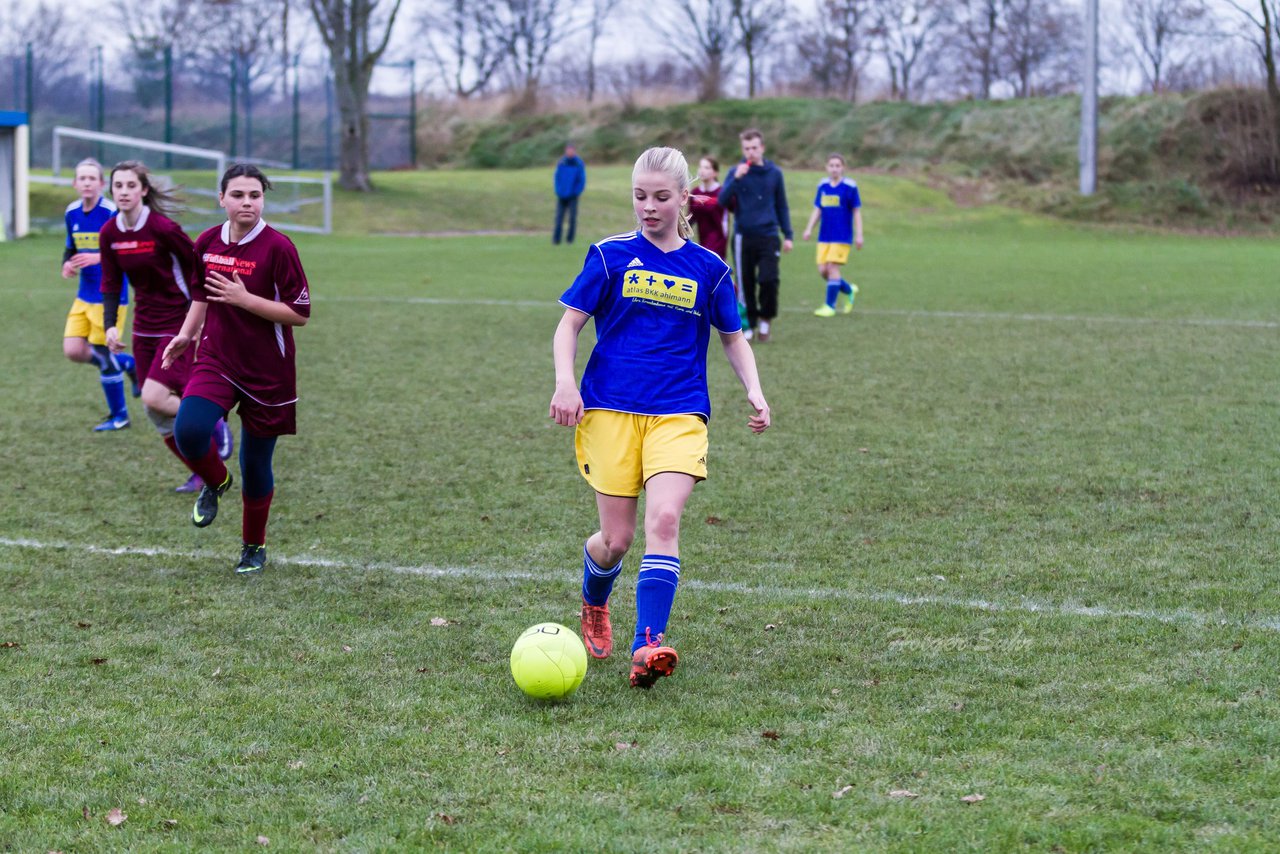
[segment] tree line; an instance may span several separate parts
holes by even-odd
[[[531,111],[550,103],[638,103],[653,97],[710,101],[729,96],[793,95],[824,96],[850,101],[1023,98],[1077,90],[1083,40],[1079,0],[676,0],[107,0],[99,32],[88,31],[52,0],[0,9],[0,55],[16,58],[31,50],[42,87],[83,71],[87,42],[109,42],[122,51],[139,103],[154,102],[165,74],[179,73],[214,83],[241,74],[245,91],[284,96],[299,56],[322,58],[331,72],[339,120],[341,185],[369,190],[369,85],[379,61],[413,58],[422,72],[419,82],[423,94],[459,102],[501,98],[512,111]],[[1280,0],[1102,0],[1102,65],[1111,91],[1166,91],[1261,83],[1267,90],[1280,140],[1280,99],[1275,48],[1280,37]]]

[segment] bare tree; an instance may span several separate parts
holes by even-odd
[[[758,80],[757,66],[760,55],[778,32],[785,20],[786,7],[782,0],[732,0],[732,17],[738,32],[738,43],[742,49],[747,61],[748,98],[754,98],[757,92]]]
[[[857,101],[864,70],[872,55],[872,17],[870,0],[823,0],[812,17],[793,20],[790,39],[805,78],[817,85],[817,91],[853,102]]]
[[[969,93],[980,100],[990,100],[992,87],[1000,75],[1000,47],[1004,36],[1005,16],[1009,0],[958,0],[954,4],[950,31],[953,57],[958,70],[967,81]]]
[[[1072,58],[1076,55],[1074,34],[1079,32],[1078,16],[1056,5],[1054,0],[1009,0],[1007,11],[1007,24],[1002,53],[1008,79],[1017,97],[1024,98],[1059,90],[1076,74]]]
[[[891,93],[896,100],[909,100],[922,94],[923,88],[935,71],[941,57],[939,50],[948,16],[948,4],[943,0],[874,0],[875,25],[873,30],[890,73]]]
[[[375,66],[386,50],[402,0],[392,0],[384,16],[379,13],[384,0],[306,0],[323,41],[329,51],[340,122],[340,185],[346,189],[368,192],[373,189],[369,174],[369,120],[367,109],[369,84]]]
[[[621,0],[590,0],[589,17],[586,26],[588,38],[588,43],[586,77],[586,100],[591,104],[594,100],[597,88],[597,63],[596,58],[598,43],[604,32],[606,21]]]
[[[723,96],[725,78],[732,59],[731,53],[736,47],[733,16],[733,0],[670,0],[675,14],[672,18],[659,16],[657,26],[663,39],[682,57],[688,62],[699,81],[698,100],[704,102],[716,100]]]
[[[493,23],[493,0],[434,0],[418,18],[418,27],[427,53],[449,92],[460,99],[465,99],[484,91],[506,56]]]
[[[540,83],[550,52],[575,30],[577,23],[571,16],[570,0],[494,0],[488,23],[505,56],[504,65],[518,94],[518,107],[529,110],[536,105]]]
[[[1280,35],[1280,8],[1268,0],[1258,0],[1252,8],[1234,0],[1226,1],[1243,15],[1242,34],[1252,45],[1262,64],[1268,101],[1270,106],[1276,156],[1280,159],[1280,83],[1277,78],[1277,39]]]
[[[87,62],[82,56],[88,49],[77,37],[77,29],[72,24],[63,5],[46,3],[42,1],[23,14],[16,4],[10,3],[0,7],[0,55],[24,58],[30,45],[32,61],[32,92],[38,101],[48,100],[59,91],[70,76],[68,69],[87,68]]]
[[[1166,88],[1169,76],[1176,73],[1186,58],[1179,49],[1188,41],[1200,35],[1208,12],[1203,0],[1127,0],[1122,6],[1122,13],[1127,26],[1130,42],[1136,50],[1141,70],[1151,92],[1160,92]]]

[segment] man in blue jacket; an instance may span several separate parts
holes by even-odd
[[[586,185],[586,173],[584,161],[577,156],[575,146],[571,143],[566,145],[563,157],[558,161],[554,176],[554,187],[557,198],[557,209],[553,239],[553,243],[558,245],[561,241],[562,225],[567,212],[569,221],[565,242],[572,244],[575,236],[578,199]]]
[[[764,159],[764,144],[760,130],[748,129],[739,134],[744,160],[727,174],[719,195],[719,203],[729,209],[735,206],[734,264],[742,290],[749,328],[744,332],[745,337],[765,342],[770,340],[772,323],[778,312],[779,270],[780,253],[792,251],[793,235],[782,170],[772,162]],[[784,235],[780,243],[779,231]]]

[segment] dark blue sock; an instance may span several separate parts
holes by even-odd
[[[622,564],[621,558],[613,568],[605,568],[598,565],[591,556],[584,545],[584,562],[582,594],[585,603],[594,606],[606,605],[615,580],[620,572]]]
[[[676,557],[646,553],[642,560],[636,586],[637,625],[631,653],[650,643],[657,643],[666,629],[679,579],[681,561]]]
[[[129,372],[135,369],[136,363],[132,355],[125,353],[114,354],[114,359],[123,371]]]
[[[110,414],[114,417],[127,417],[127,408],[125,400],[124,379],[121,368],[116,359],[105,345],[91,345],[90,354],[91,361],[100,372],[100,381]]]
[[[850,297],[852,302],[853,290],[851,284],[842,278],[839,282],[839,288],[840,292],[845,294]]]
[[[179,451],[186,460],[200,460],[208,453],[215,423],[226,415],[226,411],[217,404],[205,398],[194,396],[182,398],[174,425],[174,438]]]
[[[274,489],[272,460],[277,437],[256,437],[242,429],[239,458],[242,477],[242,494],[248,499],[257,499],[270,495]]]
[[[837,298],[840,291],[840,284],[833,280],[828,282],[826,294],[826,305],[831,308],[835,307]]]

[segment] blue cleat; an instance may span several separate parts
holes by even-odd
[[[232,476],[229,471],[224,481],[219,487],[211,487],[207,482],[202,486],[193,509],[192,521],[195,526],[202,528],[211,524],[217,516],[219,499],[230,487],[233,481]]]
[[[130,427],[131,423],[127,414],[123,415],[109,415],[100,423],[93,428],[93,432],[105,432],[122,430]]]
[[[219,458],[225,461],[230,458],[234,450],[234,441],[233,434],[224,419],[220,419],[215,426],[215,434],[217,442],[218,452]]]
[[[204,483],[200,476],[193,473],[184,484],[179,486],[174,489],[174,493],[181,493],[185,494],[199,492],[202,488]]]
[[[245,576],[262,573],[266,562],[266,550],[264,545],[243,544],[241,558],[235,569],[236,576]]]

